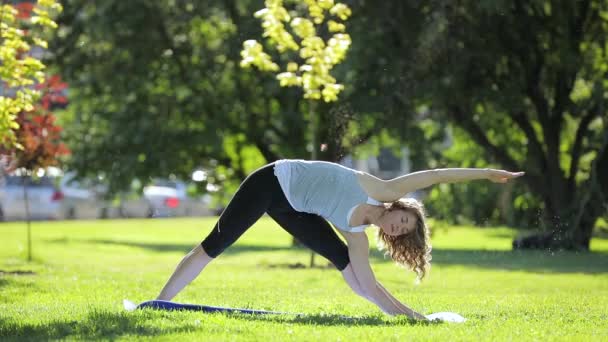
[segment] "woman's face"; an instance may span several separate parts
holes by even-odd
[[[378,225],[384,232],[386,234],[390,236],[397,236],[407,234],[415,229],[417,222],[417,218],[415,214],[409,211],[405,210],[392,210],[394,211],[386,212],[379,220]]]

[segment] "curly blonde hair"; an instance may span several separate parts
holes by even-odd
[[[398,264],[414,271],[417,275],[417,281],[421,281],[430,269],[431,253],[432,247],[430,243],[430,232],[425,220],[425,211],[422,203],[412,198],[408,198],[385,204],[386,213],[397,210],[409,211],[417,217],[416,227],[412,232],[397,236],[386,235],[382,229],[378,229],[378,246],[380,250],[386,249],[385,255],[388,255]]]

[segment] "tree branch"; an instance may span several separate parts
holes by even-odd
[[[449,110],[449,114],[455,119],[454,122],[466,131],[477,144],[493,157],[504,167],[513,170],[519,170],[520,168],[517,162],[502,149],[490,141],[480,126],[464,114],[460,108],[456,107],[451,107]],[[526,176],[527,184],[536,192],[540,194],[544,193],[542,183],[542,178],[532,174],[527,174]]]
[[[528,31],[519,30],[519,35],[527,41],[532,41],[529,51],[525,49],[517,49],[517,55],[524,71],[525,88],[525,92],[533,104],[542,128],[543,139],[546,147],[545,159],[548,175],[548,183],[550,187],[558,187],[562,185],[563,177],[560,173],[558,152],[559,136],[562,118],[560,117],[557,122],[552,121],[550,106],[541,86],[541,79],[543,70],[545,67],[544,55],[537,37],[529,37]],[[524,4],[519,0],[515,2],[515,14],[525,16],[529,16],[524,8]],[[561,201],[556,198],[551,198],[555,204]],[[539,178],[540,182],[545,181],[545,178]],[[557,33],[551,32],[552,36]]]
[[[166,24],[161,18],[157,22],[157,31],[168,48],[175,52],[175,56],[173,59],[176,63],[178,67],[180,76],[182,82],[190,79],[188,69],[184,64],[180,57],[181,56],[178,52],[182,52],[186,56],[190,56],[192,51],[187,51],[183,48],[178,48],[173,44],[173,40],[170,35]],[[152,9],[157,13],[161,11],[160,7]]]
[[[574,189],[575,183],[575,178],[578,171],[579,165],[579,160],[582,154],[582,147],[583,139],[585,138],[588,127],[590,123],[597,114],[598,108],[596,106],[589,110],[586,114],[581,120],[577,129],[574,143],[571,150],[571,161],[569,170],[568,187],[568,193],[572,193]]]
[[[525,72],[526,91],[535,107],[542,126],[545,127],[549,124],[549,106],[539,86],[541,74],[544,66],[543,52],[539,50],[539,43],[535,35],[530,37],[529,32],[529,28],[521,26],[518,31],[521,38],[527,37],[521,41],[528,41],[531,46],[530,51],[523,48],[517,48],[516,51],[523,69]],[[524,3],[520,0],[515,2],[515,14],[518,16],[529,16],[524,8]]]
[[[574,37],[575,40],[580,40],[583,34],[585,26],[588,16],[590,5],[590,0],[578,0],[578,15],[575,19],[573,25],[572,25],[570,34]]]
[[[586,208],[590,203],[595,194],[600,200],[590,204],[597,206],[606,200],[606,195],[599,183],[598,175],[599,171],[598,163],[605,159],[608,152],[608,130],[605,130],[603,140],[595,159],[592,163],[589,179],[587,181],[588,185],[583,188],[587,189],[580,200],[578,201],[579,205],[578,209],[575,215],[573,223],[576,228],[579,225]],[[601,208],[597,211],[600,212]]]
[[[279,159],[281,157],[271,150],[269,145],[265,143],[264,143],[263,139],[254,136],[253,141],[255,145],[263,156],[266,159],[267,163],[273,162]]]
[[[286,132],[281,131],[276,125],[269,121],[267,123],[266,121],[267,127],[268,129],[278,136],[281,140],[286,141],[290,138]]]
[[[513,170],[518,169],[519,167],[515,160],[510,157],[506,152],[490,141],[480,126],[464,114],[464,113],[459,107],[451,107],[449,113],[456,119],[455,122],[468,132],[471,137],[482,147],[487,150],[490,154],[496,158],[499,163]]]
[[[563,113],[567,105],[571,101],[569,96],[573,88],[576,75],[576,70],[568,73],[569,66],[560,66],[555,83],[554,106],[552,110],[551,121],[557,132],[561,131],[563,120]]]
[[[540,159],[539,165],[541,170],[546,167],[547,163],[546,157],[544,151],[535,131],[530,122],[524,113],[520,111],[515,112],[509,112],[509,114],[512,119],[520,128],[526,136],[531,147],[528,151],[529,157],[533,157],[536,159]],[[535,154],[530,156],[530,153]],[[532,158],[528,158],[529,160]]]

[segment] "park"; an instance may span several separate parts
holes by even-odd
[[[441,311],[456,311],[468,319],[464,324],[426,324],[413,322],[405,318],[385,316],[372,305],[357,297],[325,261],[318,261],[316,267],[308,268],[309,252],[303,248],[292,248],[290,236],[269,219],[263,219],[205,271],[205,281],[198,279],[175,300],[181,302],[298,313],[303,315],[258,316],[227,314],[202,314],[198,312],[171,312],[147,310],[128,312],[122,307],[123,298],[139,302],[151,299],[156,295],[176,263],[213,224],[211,219],[165,219],[159,220],[55,222],[36,225],[34,245],[36,258],[33,263],[24,262],[23,228],[21,224],[2,225],[3,246],[0,256],[4,271],[29,269],[33,274],[3,274],[0,283],[2,309],[0,331],[3,340],[33,340],[66,339],[75,340],[156,338],[166,340],[378,340],[604,340],[606,335],[608,239],[594,239],[591,253],[525,251],[512,253],[510,241],[516,232],[505,227],[484,228],[443,226],[435,223],[433,265],[429,277],[416,286],[414,274],[398,268],[373,247],[371,253],[377,276],[400,299],[426,313]]]
[[[41,0],[4,2],[0,14],[0,340],[231,340],[235,341],[284,340],[492,340],[608,340],[608,115],[606,111],[608,59],[606,0],[461,1],[213,0],[204,3],[188,0],[130,1]],[[155,300],[165,306],[137,305]],[[88,217],[81,217],[86,196]],[[69,181],[82,187],[71,191]]]

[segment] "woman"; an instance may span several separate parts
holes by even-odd
[[[265,166],[255,171],[245,179],[220,217],[214,228],[204,241],[183,258],[157,298],[159,300],[170,300],[199,274],[205,266],[235,241],[266,212],[271,217],[283,228],[304,244],[333,263],[354,292],[375,304],[384,312],[390,315],[404,314],[412,318],[425,320],[425,317],[398,301],[376,280],[369,262],[369,242],[364,230],[369,224],[379,227],[378,237],[387,249],[387,253],[398,263],[415,271],[419,279],[423,278],[430,265],[430,241],[422,205],[413,199],[402,199],[406,194],[439,183],[447,183],[483,179],[504,183],[523,174],[491,169],[471,169],[457,168],[439,169],[416,172],[389,180],[381,180],[369,174],[344,167],[338,164],[319,161],[281,160]],[[346,240],[346,244],[337,236],[328,221],[332,223]]]

